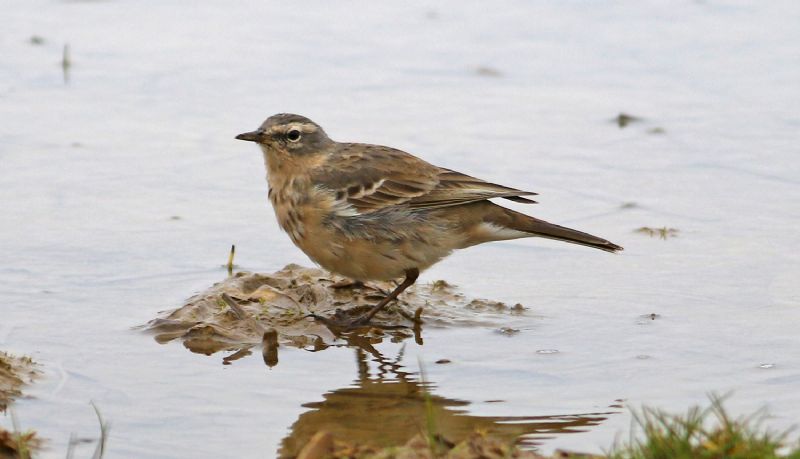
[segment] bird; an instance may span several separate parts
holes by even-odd
[[[548,238],[611,252],[622,251],[623,247],[591,234],[551,223],[504,207],[490,200],[497,198],[528,204],[537,203],[530,197],[538,194],[485,181],[457,171],[433,165],[405,151],[381,145],[337,142],[329,138],[320,125],[301,115],[282,113],[268,117],[256,130],[237,135],[235,139],[257,143],[262,151],[267,171],[268,195],[279,225],[309,258],[324,269],[358,282],[404,279],[398,285],[366,313],[344,325],[351,327],[367,325],[377,313],[416,281],[420,273],[456,250],[488,242],[531,237]]]

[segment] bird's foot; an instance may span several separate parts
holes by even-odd
[[[405,329],[410,327],[403,325],[378,323],[373,321],[365,314],[353,317],[353,312],[359,312],[350,309],[349,313],[341,309],[337,309],[335,313],[330,317],[326,317],[312,313],[307,316],[323,324],[336,333],[356,331],[362,329],[374,328],[388,330]]]

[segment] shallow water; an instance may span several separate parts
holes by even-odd
[[[254,2],[207,3],[31,0],[4,4],[0,38],[0,248],[5,261],[0,268],[0,349],[30,355],[43,364],[44,377],[14,409],[21,421],[51,440],[45,457],[63,457],[70,434],[95,439],[99,428],[89,401],[94,401],[112,426],[108,457],[270,457],[298,432],[359,392],[421,387],[420,361],[430,390],[448,417],[533,419],[561,424],[532,438],[545,453],[557,448],[599,451],[630,428],[629,411],[609,406],[647,404],[677,411],[706,400],[707,392],[732,393],[727,405],[736,414],[767,406],[770,426],[784,429],[800,419],[799,289],[800,161],[797,156],[800,92],[800,7],[797,2],[549,3],[512,2],[490,6],[438,3],[436,7],[313,2],[295,5]],[[331,348],[322,353],[282,348],[279,365],[269,369],[256,355],[222,366],[220,356],[193,355],[176,343],[160,345],[134,328],[227,276],[222,265],[233,242],[241,270],[269,272],[306,259],[278,229],[268,205],[261,158],[254,145],[232,140],[275,112],[299,112],[319,122],[334,139],[392,144],[440,165],[541,194],[538,206],[511,205],[537,216],[606,237],[627,249],[619,256],[539,239],[496,243],[462,251],[422,275],[421,283],[445,278],[469,295],[526,305],[530,312],[490,327],[425,330],[424,345],[385,342],[374,346],[384,360],[404,356],[380,376],[381,359],[358,348]],[[642,226],[678,228],[678,236],[664,240],[633,232]],[[621,111],[643,118],[621,129],[612,120]],[[71,66],[62,72],[62,51],[68,42]],[[378,410],[370,414],[373,425],[388,422]],[[503,326],[521,330],[510,336],[496,331]],[[565,425],[589,413],[592,422]],[[78,454],[88,455],[93,445],[78,445]]]

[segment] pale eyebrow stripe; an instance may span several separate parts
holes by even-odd
[[[319,130],[319,127],[314,124],[305,122],[292,122],[281,125],[274,125],[269,128],[268,133],[273,134],[278,133],[283,134],[287,132],[293,128],[297,129],[304,133],[313,133]]]
[[[319,129],[316,125],[307,123],[302,123],[296,126],[299,126],[301,131],[307,133],[311,133],[315,132]]]

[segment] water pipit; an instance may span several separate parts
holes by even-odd
[[[620,246],[590,234],[557,225],[505,208],[490,201],[494,197],[521,203],[536,203],[528,197],[537,194],[488,182],[448,169],[432,165],[404,151],[384,146],[354,143],[341,143],[330,139],[320,126],[305,117],[293,114],[278,114],[268,118],[257,130],[238,135],[236,139],[256,142],[262,150],[266,165],[270,199],[280,226],[309,258],[325,269],[357,281],[404,279],[398,286],[364,315],[348,324],[352,326],[365,325],[385,306],[416,281],[420,272],[449,255],[452,251],[487,242],[530,237],[542,237],[586,246],[610,252],[622,250]]]

